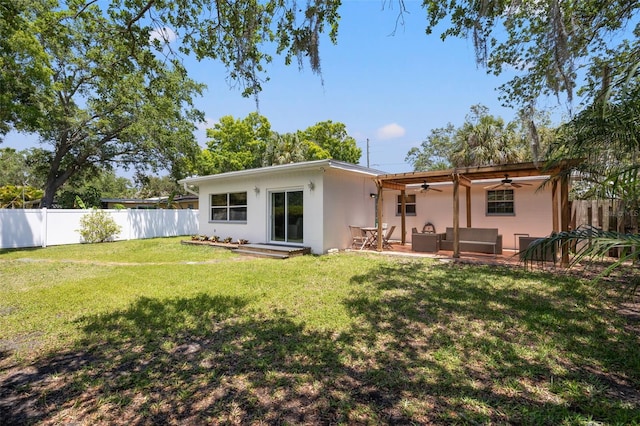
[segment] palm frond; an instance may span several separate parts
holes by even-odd
[[[533,242],[526,248],[520,251],[519,255],[526,265],[538,258],[540,254],[560,249],[567,250],[571,249],[575,251],[569,266],[571,267],[586,260],[606,258],[612,249],[619,249],[619,257],[600,273],[597,278],[609,275],[613,271],[621,266],[626,262],[640,257],[640,234],[626,234],[613,231],[606,231],[587,225],[571,231],[557,233]]]

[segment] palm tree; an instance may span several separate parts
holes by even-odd
[[[497,118],[489,114],[487,107],[480,105],[473,105],[464,125],[454,135],[455,145],[450,159],[453,166],[459,167],[511,163],[523,161],[527,153],[527,143],[519,138],[516,129],[517,124],[514,122],[506,124],[502,118]]]
[[[638,161],[640,150],[640,85],[636,78],[632,84],[621,84],[611,90],[606,83],[599,99],[568,123],[559,129],[558,138],[550,149],[548,165],[552,166],[567,158],[581,159],[580,163],[572,172],[587,184],[580,196],[587,198],[604,198],[620,200],[623,209],[631,220],[630,227],[623,232],[607,231],[584,227],[567,232],[560,233],[534,243],[521,253],[525,260],[532,259],[537,250],[551,249],[559,244],[578,248],[571,264],[584,260],[606,256],[614,248],[620,251],[620,258],[604,270],[602,275],[609,273],[627,261],[637,261],[640,256],[640,238],[638,232],[640,205],[640,165]]]

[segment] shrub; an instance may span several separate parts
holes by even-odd
[[[80,220],[81,229],[79,231],[84,241],[89,243],[102,242],[112,240],[115,236],[121,232],[121,228],[110,215],[102,210],[95,209],[90,213],[84,215]]]

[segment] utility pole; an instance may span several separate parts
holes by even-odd
[[[370,165],[369,150],[369,138],[367,138],[366,141],[366,149],[367,163],[367,167],[368,169]]]

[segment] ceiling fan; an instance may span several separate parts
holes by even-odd
[[[430,191],[442,192],[442,190],[432,187],[425,181],[424,181],[422,185],[419,187],[421,188],[420,191],[422,193],[429,191]]]
[[[509,178],[508,174],[504,174],[505,178],[500,181],[501,182],[497,184],[484,187],[484,189],[495,189],[502,188],[506,189],[513,188],[519,188],[523,186],[529,186],[532,184],[520,182],[513,182],[513,180]]]

